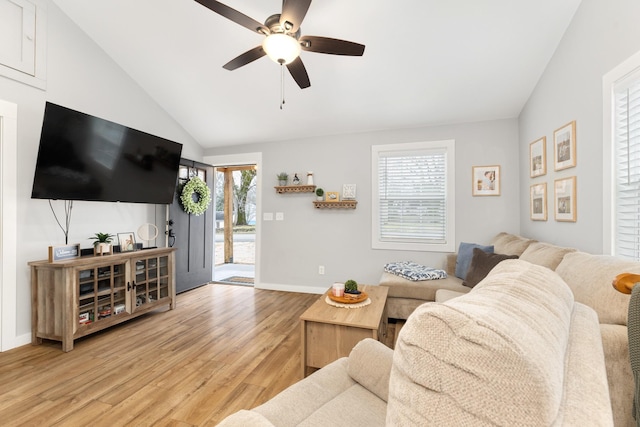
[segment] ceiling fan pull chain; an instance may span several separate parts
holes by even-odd
[[[282,110],[285,103],[284,94],[284,68],[282,63],[280,63],[281,67],[281,102],[280,109]]]

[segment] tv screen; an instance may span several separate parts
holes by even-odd
[[[32,198],[98,201],[114,201],[157,204],[172,204],[182,148],[181,144],[90,115],[47,102],[44,117],[32,191]]]

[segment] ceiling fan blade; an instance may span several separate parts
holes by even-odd
[[[305,67],[300,57],[295,58],[297,59],[286,65],[291,75],[301,89],[305,88],[310,87],[310,81]]]
[[[280,19],[280,25],[288,31],[286,32],[294,33],[298,30],[310,6],[311,0],[284,0],[282,12]]]
[[[195,1],[224,17],[252,31],[262,34],[269,34],[270,32],[268,28],[263,24],[220,2],[213,0],[195,0]]]
[[[299,39],[303,50],[313,52],[328,54],[354,56],[362,56],[365,49],[364,45],[348,41],[324,37],[314,36],[304,36]]]
[[[241,67],[262,57],[266,55],[261,45],[260,45],[242,54],[225,64],[223,68],[231,71]]]

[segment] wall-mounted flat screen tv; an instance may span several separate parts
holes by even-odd
[[[31,198],[97,201],[112,201],[158,204],[171,204],[174,198],[177,176],[182,148],[181,144],[109,121],[51,103],[46,102],[45,110]]]

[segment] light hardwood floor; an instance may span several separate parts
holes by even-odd
[[[73,352],[61,352],[59,343],[47,342],[39,346],[25,346],[0,354],[0,424],[4,426],[123,426],[208,426],[216,424],[229,414],[243,408],[251,408],[265,401],[301,378],[299,315],[317,299],[319,295],[256,290],[251,287],[216,284],[210,284],[179,295],[176,310],[151,313],[110,329],[76,341]]]

